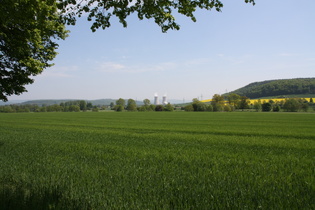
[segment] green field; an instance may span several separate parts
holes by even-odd
[[[239,113],[141,112],[104,112],[98,113],[34,113],[0,114],[0,209],[261,209],[315,209],[315,114],[303,113]]]

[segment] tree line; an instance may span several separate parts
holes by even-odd
[[[157,105],[151,104],[150,100],[148,99],[144,99],[143,102],[144,105],[140,106],[137,106],[135,100],[131,99],[128,99],[127,101],[127,105],[125,100],[121,98],[120,98],[116,101],[116,105],[115,106],[112,102],[111,105],[110,105],[113,110],[118,111],[125,111],[123,110],[132,111],[174,111],[174,106],[169,103],[165,105]]]
[[[265,112],[271,112],[269,111],[277,112],[281,111],[292,112],[304,111],[305,112],[310,111],[312,108],[315,112],[315,105],[312,98],[308,101],[302,98],[288,98],[277,102],[270,99],[270,100],[266,99],[258,100],[251,104],[249,98],[245,96],[241,96],[237,94],[233,93],[225,97],[223,95],[215,94],[212,98],[211,103],[206,103],[202,102],[195,98],[191,104],[185,106],[184,109],[186,111],[211,111],[218,112],[222,111],[229,112],[237,110],[254,110],[258,112],[262,111]]]
[[[84,101],[85,100],[75,100],[77,101],[73,101],[63,102],[59,104],[49,105],[48,106],[44,104],[40,106],[36,104],[15,104],[0,106],[0,112],[8,113],[21,112],[76,112],[92,110],[93,111],[98,111],[99,107],[95,106],[92,105],[92,103]]]
[[[192,103],[180,106],[179,105],[175,106],[169,103],[164,105],[152,105],[149,99],[143,99],[143,105],[137,107],[136,101],[132,99],[127,100],[120,98],[114,102],[111,102],[109,106],[97,106],[83,100],[63,102],[59,104],[49,105],[45,105],[40,106],[36,104],[15,104],[0,106],[0,113],[29,112],[71,112],[90,111],[97,112],[100,110],[111,110],[119,112],[126,111],[169,111],[180,110],[190,112],[202,112],[206,111],[211,112],[220,112],[245,111],[271,112],[269,111],[277,112],[281,111],[294,112],[303,111],[305,112],[313,110],[315,111],[315,105],[312,98],[308,101],[302,98],[290,98],[280,101],[276,101],[265,99],[258,100],[253,103],[250,103],[250,98],[233,93],[231,95],[225,96],[218,94],[213,95],[212,100],[208,103],[200,101],[196,98],[193,99]]]
[[[136,101],[132,99],[128,99],[126,104],[126,99],[119,98],[115,103],[111,102],[109,106],[94,105],[90,102],[82,100],[71,101],[63,102],[59,104],[47,105],[43,104],[42,106],[35,104],[15,104],[0,106],[0,112],[5,113],[28,112],[73,112],[88,111],[99,112],[97,111],[102,110],[125,111],[174,111],[174,107],[169,103],[165,105],[152,105],[149,99],[144,99],[143,102],[144,105],[140,106],[137,106]]]

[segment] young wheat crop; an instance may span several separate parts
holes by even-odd
[[[255,209],[259,208],[272,209],[314,209],[315,183],[314,169],[315,165],[315,115],[302,113],[191,113],[185,112],[163,113],[150,112],[144,113],[115,112],[91,113],[35,113],[1,114],[0,121],[0,209]]]

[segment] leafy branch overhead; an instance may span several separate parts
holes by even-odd
[[[104,29],[110,27],[110,18],[115,15],[125,28],[127,24],[126,18],[131,14],[136,13],[140,20],[145,19],[154,19],[155,23],[159,25],[163,32],[173,29],[177,30],[181,27],[175,22],[174,13],[179,13],[191,18],[192,21],[196,21],[194,14],[197,8],[209,10],[213,9],[220,11],[223,6],[222,2],[218,0],[79,0],[1,0],[0,9],[0,100],[7,101],[7,97],[11,95],[18,95],[27,91],[25,86],[34,82],[33,76],[40,74],[44,69],[54,65],[49,62],[54,59],[57,53],[56,50],[58,47],[56,40],[66,38],[68,33],[64,24],[75,25],[77,19],[83,15],[87,15],[87,19],[92,22],[91,30],[94,31],[100,28]],[[254,0],[245,0],[246,3],[255,4]]]
[[[110,19],[113,15],[117,17],[124,27],[127,27],[127,23],[126,18],[133,13],[137,13],[137,15],[140,20],[147,19],[154,19],[155,23],[161,26],[162,32],[166,32],[170,29],[180,30],[180,26],[175,21],[174,12],[190,17],[192,21],[196,22],[196,17],[193,15],[197,8],[209,10],[214,9],[217,11],[221,11],[223,4],[220,0],[197,0],[193,1],[189,0],[106,0],[83,0],[79,1],[73,0],[65,0],[60,2],[59,7],[67,24],[75,25],[76,17],[80,17],[84,14],[88,14],[87,20],[92,21],[91,31],[95,31],[100,28],[104,29],[110,27]],[[254,0],[245,0],[245,2],[255,5]]]
[[[46,68],[53,65],[48,62],[53,60],[57,54],[56,50],[58,46],[56,40],[61,39],[65,39],[67,35],[64,24],[60,19],[55,0],[2,0],[0,6],[0,100],[6,101],[8,96],[16,94],[18,95],[26,91],[25,85],[33,83],[33,76],[40,74]]]

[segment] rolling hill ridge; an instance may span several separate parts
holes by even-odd
[[[315,78],[298,78],[294,79],[290,79],[270,80],[264,81],[251,83],[243,87],[222,95],[226,96],[233,93],[253,99],[258,98],[274,96],[281,96],[285,97],[287,95],[292,95],[311,94],[315,94]]]

